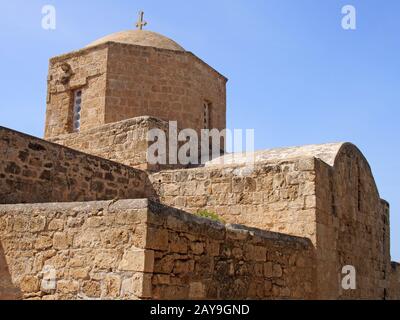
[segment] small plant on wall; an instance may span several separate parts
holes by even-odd
[[[196,214],[197,216],[212,220],[218,222],[225,224],[225,222],[217,213],[206,210],[199,210]]]

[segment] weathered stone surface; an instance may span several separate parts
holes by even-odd
[[[0,126],[0,140],[7,144],[0,149],[0,204],[26,203],[63,202],[79,201],[123,199],[132,198],[143,198],[150,194],[151,190],[145,173],[127,166],[86,154],[54,144],[4,128]],[[30,227],[37,231],[42,231],[47,222],[40,217],[31,221]],[[22,166],[34,174],[25,176],[23,171],[10,170],[11,163],[13,167]],[[61,228],[56,221],[48,223],[50,229]],[[109,184],[107,179],[111,173],[118,184]],[[22,151],[25,155],[22,161],[20,155]]]
[[[126,298],[135,298],[133,297],[142,298],[152,298],[152,292],[151,275],[141,273],[137,273],[130,278],[126,279],[122,282],[121,295]]]
[[[341,143],[274,149],[254,152],[254,165],[247,163],[248,155],[228,154],[192,169],[176,164],[156,165],[147,163],[148,133],[155,128],[169,136],[168,120],[177,121],[180,128],[191,128],[197,131],[205,127],[224,130],[226,109],[226,78],[168,38],[143,31],[129,31],[107,37],[82,50],[51,59],[49,71],[45,137],[71,149],[0,127],[0,204],[29,203],[25,205],[0,205],[0,298],[45,299],[311,299],[400,299],[399,265],[390,261],[389,204],[380,198],[370,167],[365,158],[353,144]],[[357,290],[344,290],[340,287],[341,269],[347,265],[355,266],[357,274]],[[218,223],[191,215],[199,210],[213,212],[229,224]],[[80,130],[73,127],[75,93],[80,90]],[[142,200],[117,200],[130,198],[148,198],[154,201]],[[114,201],[76,203],[76,201],[97,201],[102,199]],[[133,168],[146,169],[148,173]]]
[[[40,286],[38,278],[34,276],[25,276],[21,281],[20,285],[21,291],[25,292],[26,293],[34,293],[38,291]]]
[[[124,255],[119,265],[118,269],[122,271],[130,271],[141,272],[152,273],[154,270],[154,251],[150,250],[146,250],[137,248],[133,248],[125,251]]]
[[[42,220],[53,222],[53,231],[39,227],[32,231],[22,226],[24,233],[14,233],[13,229],[3,228],[0,237],[1,244],[7,238],[6,252],[10,280],[21,277],[21,282],[14,284],[25,294],[24,298],[63,299],[135,299],[162,298],[166,299],[245,298],[248,292],[255,292],[254,297],[265,298],[270,296],[260,294],[261,286],[253,287],[253,283],[278,278],[289,282],[305,297],[313,293],[303,291],[301,279],[312,282],[313,272],[311,268],[300,267],[289,269],[289,258],[295,256],[298,262],[301,256],[306,260],[313,259],[311,243],[303,239],[266,232],[251,230],[241,227],[225,226],[178,210],[143,200],[123,200],[115,202],[111,201],[97,202],[24,205],[0,205],[0,223],[4,226],[17,221],[19,226],[31,225],[31,218],[37,224],[38,211]],[[102,236],[110,231],[109,221],[119,221],[112,226],[119,235],[128,234],[127,238],[122,237],[109,248],[111,238]],[[274,266],[270,276],[265,273],[263,267],[266,257],[273,260]],[[34,245],[21,246],[21,234]],[[143,248],[136,247],[137,239],[144,239]],[[121,213],[129,211],[129,219],[120,219]],[[288,271],[284,273],[276,267],[285,264]],[[246,232],[246,243],[240,236]],[[46,279],[45,285],[40,285],[41,278]],[[147,210],[148,215],[143,215],[143,210]],[[278,250],[282,256],[275,256]],[[236,283],[237,276],[242,280]],[[19,212],[33,213],[23,215]],[[218,282],[218,288],[213,287]]]
[[[204,126],[204,102],[212,103],[210,110],[211,126],[220,130],[226,129],[226,85],[227,79],[191,53],[184,51],[176,51],[118,43],[105,43],[103,44],[51,59],[49,73],[45,138],[53,138],[73,132],[73,116],[69,110],[73,102],[73,91],[82,88],[82,105],[81,122],[81,133],[105,124],[142,116],[155,116],[166,121],[177,121],[182,128],[191,128],[199,132]],[[95,138],[93,134],[89,135],[93,139],[82,139],[78,144],[75,140],[80,139],[78,135],[64,136],[57,142],[70,145],[85,152],[95,151],[103,157],[117,158],[121,162],[131,161],[126,152],[127,141],[144,141],[130,136],[131,131],[117,131],[113,136],[99,135]],[[66,64],[70,66],[71,74],[66,85],[61,80],[65,74],[61,66]],[[136,144],[134,149],[129,150],[130,155],[138,148],[140,153],[146,148]],[[183,73],[191,76],[183,78],[178,74]],[[147,81],[137,81],[138,76],[142,77]],[[146,65],[146,67],[137,69],[137,65]],[[108,148],[111,144],[115,144],[116,148]],[[99,147],[105,146],[104,151]]]
[[[205,286],[200,282],[194,282],[190,284],[189,294],[189,298],[192,299],[197,299],[195,300],[203,299],[206,297],[206,293]]]
[[[252,170],[246,170],[246,166],[231,155],[224,156],[225,166],[218,165],[218,159],[208,164],[206,168],[164,171],[152,174],[151,179],[161,202],[193,213],[205,209],[218,214],[228,223],[245,225],[261,229],[308,238],[314,243],[317,262],[313,264],[302,256],[290,258],[290,264],[300,268],[317,267],[317,296],[330,299],[341,298],[382,298],[390,296],[389,279],[392,279],[390,268],[389,227],[389,210],[387,204],[379,198],[375,183],[368,164],[357,148],[350,144],[328,144],[291,148],[287,148],[256,152],[256,162]],[[341,277],[339,270],[347,264],[356,266],[357,271],[370,275],[359,281],[360,289],[356,292],[342,291],[336,278]],[[200,204],[192,201],[188,190],[201,190],[202,179],[208,180],[211,187],[196,196],[205,197],[208,201]],[[278,266],[266,264],[265,275],[269,278],[280,278],[281,271]],[[231,232],[229,225],[227,235],[230,239],[246,241],[250,233]],[[243,254],[246,259],[254,259],[258,253],[252,248],[258,244],[249,244],[248,250],[244,250]],[[170,188],[163,187],[172,183],[179,184],[180,188],[175,188],[172,195]],[[280,256],[273,256],[282,268],[282,272],[286,272]],[[297,290],[291,290],[292,295],[301,296]],[[286,295],[288,291],[284,289],[275,291]],[[265,258],[260,252],[257,259],[261,261]],[[176,203],[175,198],[180,198],[180,205]],[[236,249],[235,256],[240,257],[240,253]],[[224,250],[221,254],[226,255],[228,251]],[[267,261],[272,260],[267,253]],[[385,250],[379,250],[384,245]]]

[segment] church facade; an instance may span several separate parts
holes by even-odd
[[[137,30],[120,32],[95,41],[83,49],[50,59],[44,141],[0,126],[0,299],[64,300],[69,299],[400,299],[400,265],[391,261],[389,204],[380,198],[369,164],[357,147],[349,143],[317,145],[261,151],[253,153],[255,161],[250,171],[246,162],[235,161],[227,154],[201,165],[187,167],[174,164],[156,165],[148,162],[149,132],[155,128],[170,135],[168,121],[176,121],[180,128],[225,130],[226,126],[226,77],[172,40],[151,31]],[[214,215],[214,220],[202,217],[198,213]]]

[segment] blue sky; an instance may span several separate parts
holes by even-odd
[[[42,137],[45,114],[46,78],[49,57],[79,49],[99,37],[118,31],[133,28],[139,8],[144,10],[149,30],[159,32],[175,40],[188,50],[193,52],[229,78],[228,91],[228,128],[255,128],[257,149],[285,146],[344,141],[353,142],[363,151],[370,163],[382,197],[391,202],[392,258],[400,261],[400,202],[398,191],[400,176],[399,163],[400,69],[400,0],[250,0],[201,0],[147,0],[125,1],[86,0],[8,1],[0,0],[1,81],[0,125]],[[341,8],[348,4],[355,6],[357,13],[357,31],[344,31],[341,26]],[[53,4],[57,11],[57,27],[54,32],[41,29],[42,5]]]

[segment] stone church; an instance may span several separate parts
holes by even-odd
[[[141,29],[121,32],[104,37],[77,51],[52,58],[49,64],[45,141],[0,126],[0,299],[62,300],[67,299],[400,299],[400,266],[390,260],[389,204],[380,198],[369,164],[357,147],[349,143],[341,143],[277,149],[255,152],[255,167],[246,175],[246,163],[232,161],[229,153],[202,166],[154,165],[147,162],[148,134],[153,128],[168,132],[168,121],[177,121],[179,128],[191,128],[198,131],[204,128],[222,130],[226,128],[226,78],[198,57],[167,37]],[[217,214],[219,221],[198,216],[201,211]]]

